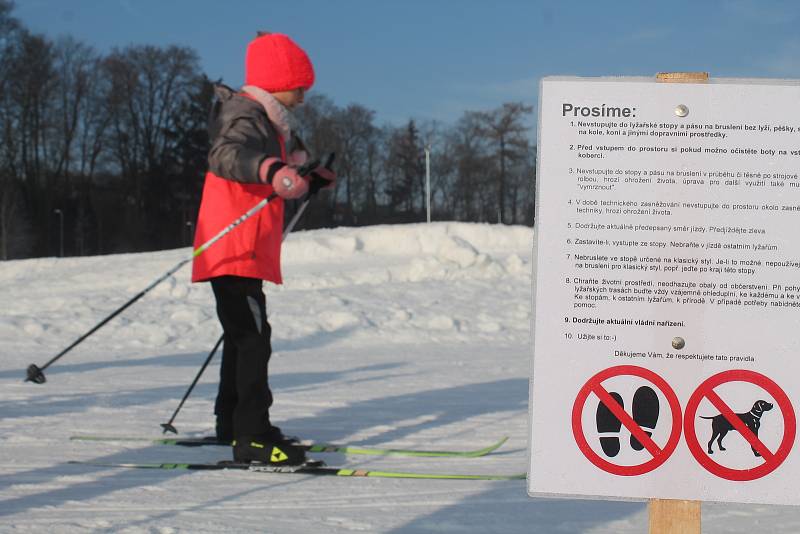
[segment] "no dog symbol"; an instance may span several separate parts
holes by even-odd
[[[716,476],[733,481],[748,481],[760,478],[774,471],[787,457],[793,445],[796,431],[796,417],[789,398],[775,382],[760,373],[746,370],[733,370],[717,374],[704,381],[691,396],[686,406],[684,425],[686,442],[692,454],[705,469]],[[715,392],[715,388],[720,388],[720,393]]]
[[[650,370],[636,366],[624,365],[610,368],[593,375],[579,391],[572,410],[572,425],[574,437],[579,448],[591,463],[609,473],[622,476],[634,476],[650,472],[664,463],[674,451],[680,439],[682,418],[679,402],[675,393],[665,380]],[[629,440],[622,440],[628,433],[620,433],[623,429],[630,433]],[[668,410],[661,408],[665,403]]]

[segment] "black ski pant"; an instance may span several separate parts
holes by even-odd
[[[269,413],[273,400],[268,381],[268,365],[271,354],[271,328],[267,320],[265,297],[262,280],[233,276],[224,276],[211,279],[211,284],[216,300],[218,316],[224,330],[224,340],[220,376],[220,383],[215,405],[215,414],[217,418],[217,435],[228,439],[267,434],[271,429]]]

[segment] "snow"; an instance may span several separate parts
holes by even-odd
[[[220,333],[208,284],[190,285],[186,266],[45,371],[47,384],[22,383],[28,364],[41,365],[190,254],[184,249],[153,253],[60,259],[48,258],[0,263],[0,341],[0,532],[266,532],[287,533],[414,532],[539,532],[642,533],[648,523],[644,502],[530,498],[524,481],[450,481],[334,478],[235,472],[144,471],[71,465],[68,460],[127,462],[211,462],[230,457],[226,448],[182,448],[150,445],[69,441],[74,434],[161,436],[159,424],[168,420]],[[382,447],[477,448],[509,435],[509,442],[487,457],[466,460],[318,454],[331,465],[353,468],[468,473],[521,473],[527,468],[527,453],[533,232],[530,228],[472,224],[436,223],[298,232],[286,239],[283,255],[284,285],[265,287],[274,337],[271,382],[276,399],[272,418],[288,433],[323,441]],[[800,517],[792,507],[703,504],[704,532],[800,531]],[[184,437],[211,434],[218,359],[214,359],[174,423]]]

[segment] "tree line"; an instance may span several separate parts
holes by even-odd
[[[32,33],[13,17],[12,0],[0,0],[0,259],[61,255],[81,255],[147,251],[190,245],[202,189],[208,147],[207,118],[213,99],[213,83],[201,70],[197,53],[188,47],[136,45],[101,54],[88,45],[69,37],[54,40]],[[376,124],[375,112],[355,103],[341,108],[324,95],[311,93],[297,113],[300,134],[314,155],[333,150],[337,154],[335,167],[340,177],[334,190],[321,192],[302,219],[301,228],[425,221],[427,211],[426,178],[429,169],[431,219],[532,225],[534,213],[535,148],[530,141],[525,123],[533,108],[515,101],[488,111],[466,111],[454,125],[412,120],[401,126]]]

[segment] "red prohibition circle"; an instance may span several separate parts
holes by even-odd
[[[751,481],[762,477],[774,471],[787,457],[794,443],[796,432],[796,418],[791,402],[786,394],[774,381],[759,373],[747,370],[730,370],[713,375],[698,386],[687,403],[684,418],[685,440],[690,451],[700,465],[714,475],[733,481]],[[778,449],[760,465],[749,469],[735,469],[724,466],[711,459],[698,439],[695,427],[699,403],[710,394],[716,396],[712,389],[727,382],[747,382],[759,386],[772,396],[781,410],[784,420],[784,435]]]
[[[622,365],[609,368],[592,376],[579,391],[572,412],[572,425],[574,437],[579,448],[591,463],[603,470],[612,474],[623,476],[636,476],[652,471],[664,463],[675,450],[680,439],[682,418],[680,404],[676,394],[666,381],[654,372],[642,367],[627,365]],[[589,396],[597,389],[603,391],[602,382],[610,378],[625,375],[639,377],[649,381],[657,387],[667,399],[672,415],[672,427],[668,441],[664,447],[656,450],[651,459],[641,464],[627,466],[614,464],[603,458],[592,449],[585,436],[582,423],[582,413]]]

